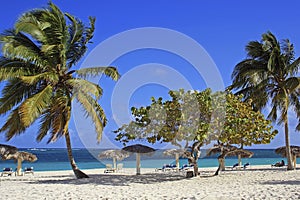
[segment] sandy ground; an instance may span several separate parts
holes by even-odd
[[[84,199],[90,200],[99,199],[144,199],[212,199],[210,200],[220,199],[224,200],[239,199],[300,199],[300,170],[287,171],[283,168],[271,168],[268,166],[251,166],[250,169],[242,170],[231,170],[223,172],[218,176],[212,176],[216,168],[201,169],[200,177],[186,178],[183,173],[175,172],[157,172],[153,169],[142,169],[142,175],[135,175],[135,169],[126,169],[121,173],[115,173],[105,174],[103,169],[84,170],[91,178],[76,180],[71,170],[69,171],[35,172],[34,176],[30,175],[17,177],[13,176],[9,177],[0,177],[0,200],[15,200],[19,199],[34,200],[46,199],[49,200],[73,199],[71,200]]]

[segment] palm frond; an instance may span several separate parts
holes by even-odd
[[[258,58],[259,60],[265,53],[263,47],[263,46],[260,42],[256,41],[251,41],[246,45],[245,49],[247,52],[248,57],[250,57],[252,59]]]
[[[39,10],[32,10],[34,11],[24,13],[18,20],[15,24],[16,33],[23,32],[28,34],[32,36],[33,38],[42,43],[45,43],[46,39],[46,35],[45,34],[44,29],[48,28],[52,25],[48,22],[44,22],[39,20],[37,17],[39,17],[41,14]]]
[[[52,72],[43,72],[45,73],[40,73],[36,75],[32,76],[21,76],[20,79],[22,82],[28,85],[31,85],[36,84],[41,81],[43,80],[47,82],[48,83],[54,83],[58,82],[59,78],[57,74]]]
[[[68,128],[68,123],[70,119],[70,109],[71,109],[69,104],[70,100],[68,96],[64,95],[64,91],[59,91],[51,103],[51,107],[49,111],[51,118],[50,139],[49,137],[48,144],[49,142],[53,142],[55,141],[66,133],[66,128]]]
[[[78,92],[85,93],[87,95],[92,95],[97,99],[99,99],[102,95],[103,91],[101,87],[98,85],[86,80],[82,79],[71,79],[66,82],[68,84],[73,88],[74,92]]]
[[[10,140],[13,137],[22,133],[26,130],[26,128],[22,122],[19,114],[19,110],[18,109],[14,109],[10,114],[5,123],[2,127],[1,126],[0,132],[5,132],[6,140]]]
[[[31,125],[43,112],[46,109],[50,102],[50,99],[52,95],[52,86],[48,85],[40,92],[27,99],[20,105],[18,110],[19,110],[21,120],[25,127],[27,127]]]
[[[92,39],[95,29],[95,22],[96,18],[94,17],[89,17],[90,25],[90,27],[86,28],[85,33],[85,39],[84,43],[86,44]]]
[[[24,63],[23,61],[19,60],[13,60],[2,57],[0,57],[0,81],[7,80],[20,77],[21,76],[34,74],[34,66],[30,63]]]
[[[298,58],[291,63],[292,64],[287,65],[286,70],[289,75],[292,76],[298,73],[298,72],[300,65],[300,57],[298,57]]]
[[[284,82],[285,86],[284,86],[289,92],[290,93],[294,92],[295,90],[299,89],[300,85],[300,78],[298,77],[291,77],[289,78]]]
[[[50,109],[49,109],[41,116],[40,123],[37,136],[36,140],[39,142],[40,141],[51,131],[52,113],[51,114]]]
[[[276,121],[277,119],[277,107],[278,106],[274,105],[271,110],[270,113],[269,113],[267,118],[273,121]]]
[[[77,72],[78,77],[86,79],[88,77],[95,77],[100,75],[103,74],[111,78],[116,81],[117,80],[120,78],[120,75],[115,67],[94,67],[90,68],[83,68],[75,71]]]
[[[84,29],[85,29],[84,25],[80,20],[76,19],[75,18],[75,17],[67,13],[66,14],[65,14],[67,17],[71,22],[71,26],[70,24],[68,31],[69,29],[70,38],[69,38],[67,55],[68,63],[68,68],[70,68],[77,63],[84,54],[86,52],[87,48],[84,42]]]
[[[46,65],[47,64],[46,60],[43,56],[39,47],[36,46],[35,43],[30,40],[27,36],[22,33],[17,33],[16,34],[14,30],[9,30],[4,33],[0,35],[0,41],[2,44],[2,52],[3,56],[9,59],[16,59],[21,60],[26,63],[27,62],[33,63],[36,65],[34,66],[42,67]]]
[[[93,99],[83,95],[82,93],[75,94],[77,99],[86,111],[86,116],[88,117],[89,115],[93,121],[95,125],[97,136],[97,140],[100,141],[102,136],[103,129],[106,124],[106,122],[107,120],[103,110],[99,104],[94,100]]]
[[[34,93],[35,89],[35,87],[30,86],[22,84],[23,83],[19,80],[17,79],[13,79],[7,82],[7,83],[2,91],[2,96],[0,99],[0,114],[5,114],[11,110],[12,108],[20,103],[25,99],[32,95]]]

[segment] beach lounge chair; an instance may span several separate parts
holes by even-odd
[[[194,166],[192,165],[188,165],[186,164],[182,166],[179,170],[180,171],[186,171],[193,170]]]
[[[177,171],[177,167],[176,164],[164,164],[162,168],[156,168],[155,171],[161,171],[166,172],[171,171],[175,170],[173,171]]]
[[[243,165],[243,169],[245,169],[250,166],[250,163],[247,163]]]
[[[238,163],[237,163],[233,165],[232,168],[233,169],[237,168],[239,165]]]
[[[232,166],[225,166],[225,169],[233,170],[236,169],[240,169],[241,167],[240,168],[238,163],[236,163]]]
[[[14,173],[12,169],[13,168],[3,168],[3,170],[1,174],[1,176],[8,175],[6,176],[10,176]]]
[[[23,175],[29,174],[34,175],[34,172],[33,167],[27,167],[28,168],[25,168],[23,173],[25,174]]]
[[[117,170],[113,168],[112,165],[113,164],[106,164],[106,170],[105,168],[104,173],[111,173],[116,171]]]
[[[285,163],[283,159],[281,162],[277,162],[277,163],[271,165],[271,167],[281,167],[285,166]]]

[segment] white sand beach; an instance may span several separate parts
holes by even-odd
[[[237,170],[223,172],[218,176],[212,176],[216,168],[200,169],[201,174],[199,177],[187,178],[180,173],[176,172],[157,172],[153,169],[142,169],[142,175],[135,175],[135,169],[124,169],[124,173],[116,173],[104,174],[104,169],[83,170],[91,177],[87,179],[76,180],[72,171],[35,172],[34,176],[29,175],[17,177],[13,176],[9,177],[0,177],[1,200],[12,200],[23,199],[29,200],[34,199],[38,200],[42,199],[49,200],[54,199],[58,200],[65,199],[70,199],[74,200],[83,199],[93,200],[100,199],[199,199],[276,199],[300,199],[300,170],[287,171],[283,168],[272,168],[269,166],[251,166],[250,169],[237,171]]]

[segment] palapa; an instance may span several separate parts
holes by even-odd
[[[155,151],[156,150],[152,148],[144,145],[138,144],[134,144],[136,145],[127,146],[122,149],[122,150],[133,153],[136,153],[136,175],[140,175],[140,167],[141,169],[140,162],[140,154],[143,153],[143,154],[146,153],[150,153]]]
[[[97,156],[100,158],[112,158],[113,160],[113,164],[115,170],[116,168],[116,161],[120,161],[130,156],[131,155],[127,152],[123,150],[107,150],[102,152]]]
[[[208,151],[206,155],[209,156],[219,153],[223,153],[219,155],[218,159],[220,166],[218,167],[222,170],[225,170],[225,157],[228,156],[238,156],[238,164],[240,167],[241,163],[241,158],[250,158],[252,157],[254,153],[248,150],[238,148],[234,146],[230,145],[223,145],[219,144],[221,145],[215,145],[211,148]],[[216,173],[217,175],[218,173],[218,169]]]
[[[18,162],[17,169],[17,175],[21,175],[22,162],[25,160],[31,162],[33,162],[37,160],[36,154],[35,156],[34,154],[27,152],[22,151],[18,151],[12,154],[8,154],[5,158],[4,160],[14,159],[15,160]]]
[[[169,150],[165,150],[163,153],[164,155],[169,156],[175,156],[176,164],[177,169],[179,169],[179,158],[180,156],[184,156],[185,150],[183,149],[167,149]]]
[[[8,145],[0,144],[0,155],[3,160],[5,160],[5,159],[8,155],[16,153],[18,150],[16,147]]]
[[[293,146],[290,146],[292,157],[292,161],[294,165],[294,168],[296,168],[296,161],[297,157],[300,157],[300,146],[296,146],[292,145]],[[286,147],[284,146],[282,147],[278,147],[280,148],[275,149],[275,153],[282,155],[280,156],[286,157]]]

